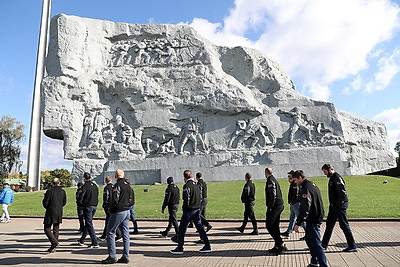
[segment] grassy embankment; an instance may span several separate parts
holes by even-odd
[[[349,218],[400,218],[400,179],[391,177],[371,175],[372,176],[354,176],[344,177],[347,185],[348,194],[350,201],[348,212]],[[243,213],[243,206],[240,200],[240,196],[245,181],[237,182],[207,182],[209,202],[207,208],[207,217],[210,219],[242,219]],[[167,219],[167,211],[164,215],[160,211],[164,195],[165,185],[135,185],[134,188],[136,201],[135,205],[135,209],[138,219]],[[44,216],[44,209],[41,204],[43,197],[44,191],[24,193],[16,193],[14,203],[9,209],[11,215]],[[256,201],[255,210],[257,219],[261,220],[265,218],[265,211],[264,180],[255,180],[256,190]],[[66,188],[67,196],[67,204],[64,208],[64,216],[76,216],[75,193],[77,188]],[[289,211],[289,206],[287,203],[287,197],[288,183],[286,179],[280,179],[279,182],[281,186],[285,202],[285,208],[282,214],[282,219],[288,219]],[[311,178],[317,184],[321,191],[323,198],[326,211],[328,202],[327,197],[327,178]],[[99,203],[98,210],[95,217],[100,218],[104,217],[104,212],[101,207],[103,186],[100,186]],[[148,188],[148,192],[144,192],[143,188]],[[182,183],[178,185],[182,189]],[[181,216],[181,210],[177,215]]]

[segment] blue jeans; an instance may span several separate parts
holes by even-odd
[[[310,250],[311,256],[311,264],[315,265],[319,264],[319,266],[323,267],[328,266],[324,250],[322,246],[320,230],[320,223],[308,223],[307,221],[306,226],[306,232],[305,239],[306,243]]]
[[[291,233],[293,232],[296,221],[300,211],[300,202],[297,202],[293,204],[290,204],[290,215],[289,224],[287,229],[286,232],[290,234]],[[304,221],[301,225],[305,231],[305,223]]]
[[[184,242],[185,232],[186,234],[188,224],[189,224],[192,220],[196,227],[196,228],[200,235],[201,240],[203,240],[206,246],[210,247],[210,243],[208,239],[207,235],[204,229],[201,221],[200,214],[201,213],[200,209],[195,209],[197,210],[183,210],[183,212],[180,223],[179,227],[178,246],[183,248]]]
[[[85,224],[85,226],[83,230],[82,235],[80,239],[80,242],[83,243],[88,233],[90,235],[91,241],[91,245],[98,245],[97,238],[93,224],[93,218],[96,212],[97,208],[96,206],[88,206],[90,207],[85,207],[83,208],[83,212]]]
[[[344,234],[347,241],[348,247],[355,248],[355,243],[347,218],[347,214],[348,202],[344,202],[341,206],[336,206],[330,205],[329,208],[329,212],[326,221],[326,227],[322,241],[323,247],[327,247],[333,231],[336,221],[339,221],[340,228],[341,228]]]
[[[108,223],[107,236],[107,244],[109,256],[116,259],[116,251],[115,236],[118,227],[121,231],[123,242],[123,257],[129,260],[130,239],[129,232],[129,228],[130,212],[131,211],[128,210],[110,214],[110,218]]]

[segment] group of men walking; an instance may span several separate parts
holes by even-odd
[[[320,226],[324,217],[324,207],[320,191],[316,184],[306,178],[302,170],[292,171],[288,172],[288,180],[290,184],[288,195],[288,199],[290,206],[290,220],[286,232],[280,233],[280,216],[284,208],[284,203],[280,186],[273,174],[271,168],[265,168],[266,185],[265,188],[266,208],[266,228],[274,240],[275,243],[273,248],[269,249],[269,252],[278,255],[288,250],[281,237],[282,236],[288,237],[292,231],[299,232],[299,227],[302,226],[306,233],[303,238],[310,250],[312,256],[310,266],[327,266],[326,256],[324,250],[326,250],[337,220],[345,235],[347,241],[348,247],[343,250],[345,252],[357,252],[354,239],[347,218],[348,198],[344,179],[336,172],[330,164],[325,164],[321,167],[323,172],[329,179],[328,185],[329,203],[329,211],[327,219],[325,232],[321,241]],[[258,235],[258,231],[257,222],[254,214],[255,192],[255,185],[251,182],[251,173],[245,173],[246,184],[244,186],[241,198],[245,206],[243,223],[240,227],[236,228],[239,232],[243,233],[249,218],[253,225],[253,230],[249,235]]]
[[[268,252],[278,255],[288,250],[281,236],[288,236],[293,231],[298,232],[301,225],[305,230],[305,240],[312,256],[310,266],[327,266],[325,253],[337,219],[346,237],[348,247],[343,252],[356,252],[355,242],[347,218],[348,199],[344,180],[333,168],[330,164],[324,164],[321,169],[329,179],[328,187],[329,199],[329,211],[326,223],[326,229],[321,241],[320,226],[324,217],[324,209],[320,191],[316,184],[306,178],[302,170],[288,172],[288,179],[290,183],[288,198],[290,206],[290,221],[286,232],[280,233],[280,216],[284,208],[284,203],[280,186],[273,174],[271,167],[265,169],[266,184],[265,188],[266,210],[266,228],[274,240],[274,246]],[[211,246],[207,234],[212,227],[206,218],[207,192],[207,186],[203,179],[201,172],[196,174],[197,184],[190,170],[184,170],[183,175],[184,182],[182,198],[183,202],[182,209],[183,213],[179,225],[177,218],[177,213],[180,200],[180,190],[174,182],[173,177],[169,177],[161,212],[168,208],[169,217],[167,228],[159,233],[166,237],[173,227],[176,234],[170,239],[177,243],[177,247],[169,252],[173,254],[184,254],[184,239],[189,224],[193,222],[200,236],[199,243],[205,244],[199,252],[204,253],[211,252]],[[100,240],[105,238],[107,242],[108,256],[102,264],[129,263],[129,249],[130,245],[129,224],[134,204],[134,193],[122,170],[116,170],[115,175],[116,182],[113,186],[110,176],[105,179],[106,184],[103,195],[103,205],[106,215],[105,226]],[[99,248],[98,241],[92,222],[98,203],[98,186],[90,180],[90,173],[84,173],[84,184],[78,189],[76,196],[78,215],[83,214],[83,225],[80,229],[82,235],[78,241],[78,245],[84,245],[85,238],[89,233],[91,240],[90,248]],[[47,252],[54,252],[58,245],[59,225],[62,221],[62,208],[66,203],[66,196],[65,191],[61,189],[59,178],[54,178],[52,182],[53,187],[46,191],[42,206],[46,208],[44,223],[44,230],[51,244]],[[246,183],[243,188],[241,199],[244,204],[244,218],[241,226],[235,229],[243,233],[250,218],[253,228],[251,235],[259,235],[257,223],[254,213],[255,197],[255,187],[250,173],[245,173]],[[122,257],[117,260],[115,243],[118,238],[122,238],[124,247]],[[134,230],[137,231],[137,223]]]

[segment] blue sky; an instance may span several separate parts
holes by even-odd
[[[61,13],[118,22],[137,23],[182,23],[189,24],[205,37],[219,45],[234,46],[241,45],[255,48],[262,51],[264,55],[278,62],[291,77],[298,91],[312,98],[333,102],[339,110],[384,123],[388,130],[391,148],[400,138],[400,1],[376,0],[235,0],[160,0],[148,1],[126,0],[52,0],[51,17]],[[42,1],[22,0],[18,1],[4,0],[0,2],[0,100],[0,115],[11,115],[26,126],[27,141],[23,144],[21,159],[26,160],[29,135],[30,117],[39,32]],[[62,142],[43,137],[42,169],[66,168],[71,169],[71,162],[63,160]],[[21,169],[26,171],[26,161]]]

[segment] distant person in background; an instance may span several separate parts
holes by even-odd
[[[83,184],[84,183],[80,182],[77,185],[76,198],[77,212],[79,223],[79,228],[78,232],[80,235],[83,231],[85,226],[84,223],[83,207],[80,203],[79,201],[81,197],[80,195],[82,191],[81,192],[81,188]]]
[[[173,177],[168,177],[167,179],[167,183],[168,185],[165,191],[165,193],[164,200],[162,205],[161,212],[164,213],[165,208],[168,207],[168,211],[169,215],[168,225],[165,230],[166,231],[160,231],[160,234],[166,237],[173,226],[175,231],[175,237],[177,240],[179,229],[177,218],[177,213],[179,206],[180,196],[180,192],[179,188],[174,182]]]
[[[243,233],[249,219],[251,220],[253,227],[253,231],[249,234],[252,235],[258,235],[258,230],[257,223],[254,212],[255,198],[255,186],[251,179],[252,177],[250,173],[246,173],[245,176],[246,183],[243,188],[243,190],[241,196],[241,200],[245,207],[244,214],[244,218],[241,226],[235,229],[237,230],[241,233]]]
[[[136,207],[134,206],[135,202],[134,191],[131,186],[130,188],[132,189],[133,195],[133,203],[130,207],[130,220],[132,221],[134,229],[132,233],[134,235],[139,233],[138,229],[138,225],[136,217],[134,208]],[[127,179],[125,179],[125,183],[127,183],[130,187],[130,181]]]
[[[98,203],[98,188],[96,184],[90,180],[92,175],[86,172],[84,174],[84,184],[81,188],[79,203],[83,206],[85,226],[81,237],[78,241],[78,245],[84,246],[84,241],[88,233],[91,239],[91,245],[89,245],[89,248],[99,248],[98,242],[93,223],[93,218],[96,212]]]
[[[284,208],[284,204],[283,200],[280,186],[276,179],[273,175],[271,168],[266,168],[265,171],[266,182],[265,191],[266,205],[267,209],[266,214],[266,227],[268,231],[272,237],[274,239],[275,243],[274,247],[268,250],[271,253],[280,254],[288,250],[284,243],[280,235],[280,230],[279,226],[280,222],[280,216]]]
[[[8,183],[6,183],[3,185],[3,189],[0,194],[0,203],[2,206],[2,213],[0,222],[3,223],[10,223],[11,221],[10,214],[9,216],[8,208],[12,203],[14,200],[14,193],[12,189],[10,187]]]
[[[42,202],[43,206],[46,210],[44,220],[43,222],[44,226],[44,231],[49,240],[52,246],[46,251],[50,253],[54,252],[59,245],[59,226],[62,222],[63,208],[66,203],[66,193],[60,186],[60,182],[59,178],[53,178],[52,183],[53,187],[47,190],[45,194]]]
[[[343,252],[357,252],[354,238],[348,222],[347,216],[348,200],[345,182],[343,178],[336,172],[330,164],[325,164],[321,167],[323,172],[329,179],[328,185],[329,205],[329,210],[328,215],[326,221],[326,228],[323,237],[322,242],[322,246],[327,249],[329,241],[331,237],[336,221],[339,221],[340,228],[341,228],[346,238],[348,247],[343,250]]]
[[[319,266],[323,267],[328,266],[324,250],[321,241],[320,226],[324,216],[324,207],[320,191],[316,184],[306,179],[302,171],[297,171],[293,173],[294,182],[300,187],[300,193],[301,197],[299,214],[296,221],[295,232],[299,233],[299,226],[304,222],[306,222],[306,232],[305,239],[306,243],[309,248],[312,257],[311,262],[308,266]]]
[[[281,233],[282,236],[286,236],[287,237],[291,234],[293,230],[299,213],[300,201],[300,187],[296,184],[294,180],[293,175],[295,171],[291,170],[288,174],[288,182],[290,183],[288,191],[288,202],[290,205],[290,215],[289,224],[285,232]],[[302,225],[305,231],[305,222],[303,222]],[[300,240],[304,240],[303,236]]]
[[[201,217],[202,225],[207,228],[206,229],[205,231],[207,232],[212,229],[212,227],[206,218],[206,207],[208,202],[207,193],[207,187],[206,183],[202,177],[202,173],[198,172],[196,175],[197,184],[199,187],[201,191],[202,198],[201,205]]]

